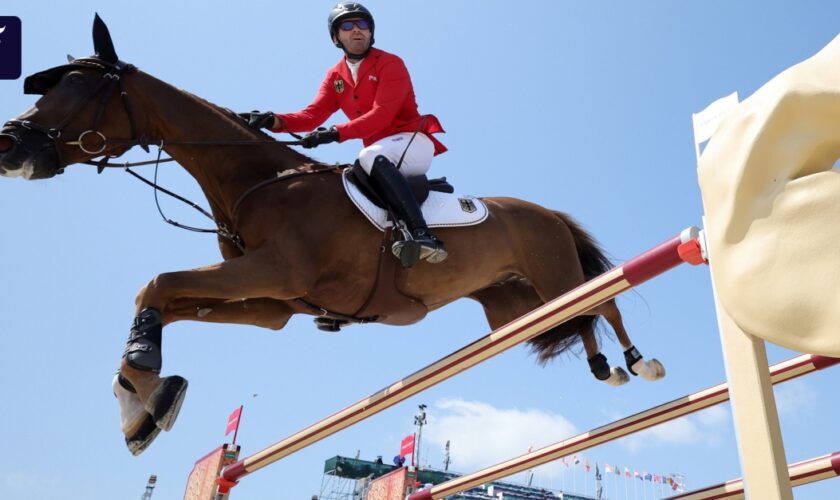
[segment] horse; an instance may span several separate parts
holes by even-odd
[[[377,274],[395,259],[383,250],[383,234],[366,220],[344,194],[341,174],[333,167],[317,162],[264,133],[248,127],[238,115],[170,85],[118,59],[108,28],[98,15],[94,18],[94,55],[31,75],[24,82],[24,92],[41,95],[35,106],[5,124],[0,132],[0,174],[35,179],[51,178],[73,164],[96,161],[101,165],[136,146],[159,145],[199,183],[219,227],[218,242],[223,261],[203,268],[158,274],[136,295],[136,314],[114,387],[127,446],[134,455],[143,452],[162,430],[171,430],[185,397],[188,381],[176,375],[160,376],[162,331],[166,325],[183,320],[250,325],[278,330],[295,314],[309,314],[332,329],[359,316],[377,289]],[[439,229],[439,235],[446,243],[450,257],[437,265],[423,262],[409,269],[391,265],[391,286],[415,312],[406,316],[380,303],[378,314],[366,319],[405,325],[464,296],[482,304],[489,326],[495,330],[613,267],[594,239],[569,215],[515,198],[481,198],[489,211],[486,220],[474,226]],[[595,378],[619,386],[630,378],[622,367],[611,367],[600,350],[595,328],[599,316],[607,320],[624,350],[628,370],[650,381],[664,377],[665,370],[656,359],[644,360],[629,338],[613,299],[528,341],[539,363],[545,363],[581,341]]]

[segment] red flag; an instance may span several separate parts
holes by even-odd
[[[238,431],[239,421],[240,423],[240,418],[243,406],[241,406],[233,412],[231,414],[229,417],[225,433],[226,437],[231,431]]]
[[[413,434],[406,437],[402,440],[401,445],[400,456],[404,457],[410,454],[413,454],[414,450],[415,442],[415,435]]]
[[[585,465],[584,465],[586,473],[588,473],[590,470],[590,465],[587,458],[586,460],[585,458]]]
[[[631,474],[628,468],[625,467],[625,476],[627,477],[631,477]]]

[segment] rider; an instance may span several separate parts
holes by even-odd
[[[410,262],[425,258],[430,263],[439,263],[448,256],[443,243],[431,233],[405,177],[425,174],[430,167],[433,156],[445,152],[446,148],[430,134],[444,132],[436,116],[419,114],[410,76],[402,60],[397,56],[373,47],[375,23],[372,14],[359,3],[348,2],[335,5],[328,17],[328,27],[332,42],[346,54],[341,61],[329,70],[313,102],[302,111],[282,114],[256,113],[250,115],[250,125],[259,128],[267,128],[274,132],[301,132],[315,129],[340,108],[350,120],[326,129],[319,129],[305,136],[301,141],[302,147],[311,148],[323,144],[361,138],[365,147],[360,151],[357,162],[377,185],[386,202],[407,225],[413,242],[400,241],[394,244],[393,252],[398,258],[404,250],[415,255],[402,260]]]

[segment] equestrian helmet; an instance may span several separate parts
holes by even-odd
[[[349,18],[361,18],[366,20],[370,23],[371,39],[371,45],[373,45],[373,38],[375,23],[372,15],[369,10],[360,3],[352,2],[345,2],[336,5],[331,11],[328,17],[328,28],[331,39],[336,36],[338,24]]]

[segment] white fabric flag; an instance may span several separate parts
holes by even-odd
[[[700,112],[692,114],[696,158],[699,164],[700,154],[700,145],[710,139],[728,113],[738,105],[739,101],[737,92],[732,93],[713,102]]]

